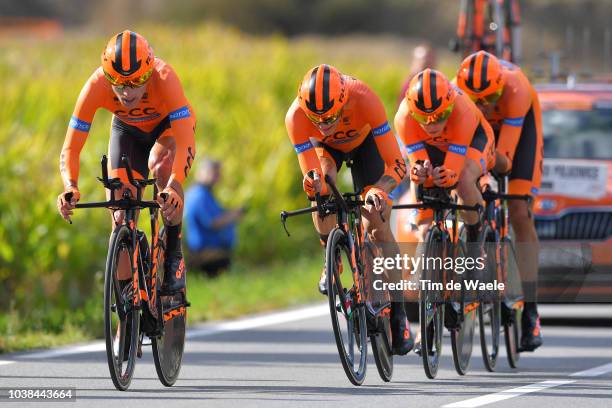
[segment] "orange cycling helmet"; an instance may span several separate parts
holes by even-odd
[[[428,68],[414,76],[405,95],[408,102],[408,105],[411,116],[418,122],[422,124],[426,124],[438,122],[447,119],[452,111],[456,94],[454,87],[442,73]]]
[[[106,77],[113,85],[122,86],[130,86],[135,87],[143,85],[149,78],[152,74],[154,61],[154,55],[152,49],[144,37],[132,31],[126,30],[115,35],[110,39],[101,56],[102,68]]]
[[[457,77],[457,84],[463,90],[474,100],[480,99],[494,101],[491,99],[498,99],[503,91],[504,81],[502,65],[496,56],[484,51],[478,51],[465,58],[460,67]]]
[[[348,98],[348,91],[345,79],[341,73],[334,67],[326,64],[321,64],[309,70],[305,76],[298,90],[299,105],[310,120],[316,123],[331,123],[338,119],[342,109]]]

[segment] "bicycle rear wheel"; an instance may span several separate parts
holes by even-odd
[[[493,372],[495,368],[499,351],[501,319],[501,300],[499,292],[496,291],[486,298],[480,301],[478,313],[479,315],[479,326],[481,350],[485,367],[488,371]],[[499,279],[499,262],[498,251],[499,247],[496,232],[487,226],[485,229],[485,245],[487,257],[486,262],[486,272],[488,277],[488,281],[495,279]]]
[[[442,347],[442,340],[444,325],[444,307],[443,290],[439,290],[432,286],[426,285],[421,287],[419,301],[421,336],[421,354],[423,361],[424,370],[428,378],[432,379],[436,377],[438,369]],[[442,232],[437,226],[433,226],[429,231],[426,238],[425,259],[439,258],[444,259],[445,242]],[[443,283],[444,272],[442,264],[438,269],[437,262],[433,262],[433,268],[423,267],[420,279],[434,283]]]
[[[133,280],[121,283],[117,276],[118,264],[121,254],[127,255],[128,259],[132,259],[133,245],[131,240],[129,228],[125,225],[120,225],[115,228],[111,236],[106,265],[104,292],[104,325],[107,359],[111,376],[113,383],[118,390],[124,391],[128,389],[133,375],[138,346],[140,314],[133,306]]]
[[[390,321],[388,316],[379,318],[379,323],[381,327],[378,327],[378,332],[374,335],[370,336],[370,338],[372,345],[374,359],[380,378],[385,382],[390,382],[392,378],[394,365],[393,360],[393,356],[391,348],[391,340]]]
[[[184,291],[170,296],[159,296],[158,305],[158,314],[163,320],[163,329],[162,334],[158,337],[152,338],[152,345],[154,361],[158,377],[161,383],[166,386],[172,386],[176,381],[180,372],[184,349],[187,313],[186,312],[186,295]],[[160,293],[164,274],[163,268],[165,244],[165,229],[161,229],[159,235],[158,244],[160,247],[157,253],[157,260],[159,267],[156,281],[157,289],[157,293]]]
[[[521,300],[510,299],[506,296],[503,302],[502,311],[502,317],[504,329],[504,335],[508,361],[510,367],[516,368],[520,357],[519,349],[520,329],[520,325],[522,314]],[[516,255],[512,241],[508,238],[503,238],[501,248],[501,257],[502,267],[505,272],[506,282],[506,287],[510,288],[510,281],[513,276],[518,276],[518,267],[516,261]]]
[[[380,378],[385,382],[390,382],[393,374],[393,356],[391,342],[392,336],[390,322],[390,310],[391,304],[388,292],[374,291],[370,280],[373,273],[371,269],[375,251],[374,244],[366,240],[364,254],[364,265],[366,265],[367,312],[368,326],[368,332],[372,348],[374,359]]]
[[[365,377],[367,358],[367,330],[366,313],[364,304],[357,304],[351,261],[351,254],[349,250],[346,235],[341,229],[335,228],[329,235],[326,251],[327,290],[332,324],[337,347],[341,363],[350,382],[355,385],[361,385]],[[349,289],[346,289],[339,270],[342,264],[348,265],[349,269],[343,275]]]

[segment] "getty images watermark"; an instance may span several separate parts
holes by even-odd
[[[423,255],[415,257],[398,254],[394,257],[374,257],[372,272],[379,277],[372,280],[372,288],[378,291],[399,291],[436,290],[459,291],[463,290],[480,291],[503,291],[505,287],[504,282],[499,282],[495,279],[485,279],[483,271],[486,271],[486,260],[482,257],[427,257]],[[456,280],[448,278],[442,282],[437,282],[430,279],[402,279],[402,271],[409,271],[411,276],[421,270],[440,271],[452,271],[460,277]],[[465,272],[470,272],[470,276],[464,275]],[[399,279],[392,279],[394,275]]]

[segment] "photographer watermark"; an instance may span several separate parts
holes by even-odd
[[[482,270],[486,267],[484,257],[479,257],[475,258],[469,257],[426,257],[423,255],[417,257],[413,257],[406,254],[402,255],[396,253],[395,257],[375,257],[373,260],[373,273],[379,275],[391,270],[409,270],[412,275],[421,268],[434,269],[439,269],[452,270],[458,274],[463,274],[465,271],[474,269]]]

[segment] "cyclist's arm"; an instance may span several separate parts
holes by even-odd
[[[102,106],[102,86],[99,82],[99,78],[94,74],[86,83],[81,91],[69,122],[64,142],[60,156],[60,173],[65,188],[72,187],[78,187],[78,182],[80,162],[80,153],[87,139],[91,124],[97,109]]]
[[[384,124],[372,130],[378,150],[385,164],[385,172],[376,185],[389,193],[395,189],[401,182],[407,173],[406,163],[400,151],[398,143],[388,123],[385,120]]]
[[[500,153],[506,156],[511,164],[520,138],[525,117],[531,105],[531,99],[528,93],[523,90],[519,90],[513,97],[508,106],[505,117],[500,128],[498,142],[496,148]]]
[[[384,173],[375,185],[389,194],[398,185],[399,185],[407,173],[406,164],[401,154],[396,138],[392,131],[383,105],[377,95],[372,92],[368,102],[367,111],[369,115],[369,122],[373,127],[371,132],[381,157],[385,164],[385,168]]]
[[[173,137],[176,144],[176,151],[173,163],[171,175],[168,182],[168,186],[172,186],[173,182],[178,182],[181,186],[188,175],[194,160],[196,152],[195,141],[195,125],[196,121],[195,114],[184,94],[182,86],[178,77],[168,64],[160,70],[159,74],[162,81],[162,93],[164,100],[169,112],[168,114],[171,125],[172,131],[168,137]]]
[[[429,160],[429,157],[425,147],[425,142],[418,137],[418,125],[409,115],[405,99],[400,106],[394,120],[395,128],[399,138],[405,149],[406,155],[411,165],[415,164],[418,160],[423,162]]]
[[[444,167],[453,171],[459,177],[464,167],[469,147],[472,141],[478,133],[484,131],[480,125],[481,121],[485,120],[475,106],[469,105],[471,108],[458,112],[460,120],[448,123],[448,134],[453,136],[448,146],[444,161]]]
[[[323,176],[320,160],[309,137],[312,126],[309,126],[308,119],[302,114],[295,109],[295,102],[287,113],[285,120],[286,129],[290,140],[296,153],[303,176],[309,171],[315,169]]]

